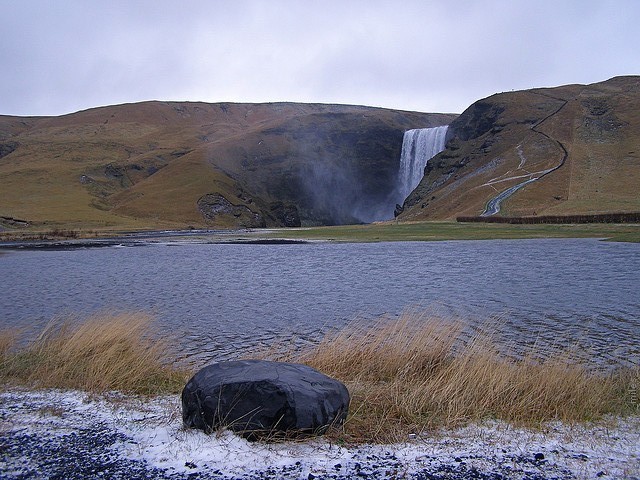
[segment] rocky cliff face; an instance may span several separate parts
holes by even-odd
[[[640,211],[640,197],[637,187],[640,183],[640,77],[619,77],[598,84],[580,85],[497,94],[475,103],[450,124],[447,148],[427,164],[423,180],[406,200],[400,219],[439,219],[454,218],[459,215],[481,215],[490,200],[506,190],[531,180],[502,202],[499,214],[514,215],[568,214]]]
[[[93,109],[59,117],[37,118],[0,117],[0,177],[3,193],[0,215],[55,225],[135,226],[140,225],[246,227],[354,223],[392,217],[395,200],[393,196],[404,130],[450,123],[454,115],[417,113],[355,106],[282,103],[262,104],[146,102]]]

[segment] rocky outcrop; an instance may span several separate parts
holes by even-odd
[[[217,363],[203,368],[189,380],[182,392],[182,415],[185,426],[211,432],[219,428],[228,428],[250,439],[281,434],[321,434],[331,426],[341,424],[346,418],[350,399],[348,391],[343,384],[305,365],[257,360],[244,360]]]
[[[394,218],[397,217],[402,214],[404,210],[404,206],[399,204],[396,204],[394,211]]]
[[[270,214],[281,224],[286,227],[301,227],[301,219],[298,210],[295,205],[290,204],[286,204],[282,202],[275,202],[270,205]]]
[[[500,102],[489,99],[476,102],[472,105],[461,115],[450,124],[450,128],[449,139],[455,137],[463,141],[474,139],[479,137],[497,127],[497,121],[505,110],[506,106]]]
[[[23,220],[5,216],[0,216],[0,227],[15,228],[25,228],[31,225],[29,221]]]
[[[18,145],[16,142],[7,142],[5,143],[0,143],[0,158],[1,158],[8,155],[13,152],[17,149]]]
[[[264,217],[259,213],[253,212],[250,208],[245,205],[235,205],[230,202],[222,195],[218,193],[211,193],[203,196],[198,200],[197,205],[198,209],[204,218],[214,223],[220,220],[220,217],[229,216],[237,219],[236,224],[246,228],[261,228],[267,226]]]

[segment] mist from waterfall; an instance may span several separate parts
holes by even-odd
[[[401,154],[399,175],[398,176],[398,190],[401,204],[417,186],[424,175],[424,170],[428,160],[444,150],[445,142],[448,125],[429,128],[408,130],[404,134]]]

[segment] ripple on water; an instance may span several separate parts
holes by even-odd
[[[640,245],[566,239],[341,244],[235,245],[189,243],[177,246],[154,244],[139,248],[107,248],[66,251],[19,251],[0,256],[1,322],[6,326],[23,326],[35,331],[56,314],[71,312],[87,315],[100,310],[142,310],[156,313],[159,329],[176,338],[183,356],[193,361],[242,355],[251,349],[316,341],[328,330],[342,327],[357,316],[369,320],[383,314],[394,316],[411,307],[428,308],[445,317],[462,317],[471,322],[482,322],[493,317],[500,317],[500,336],[509,348],[521,349],[530,344],[580,344],[596,358],[638,364],[639,319]]]

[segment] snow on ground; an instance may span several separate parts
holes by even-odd
[[[140,399],[115,394],[98,397],[75,391],[43,391],[9,390],[0,393],[0,478],[176,478],[274,478],[297,479],[399,478],[432,479],[472,478],[487,479],[560,479],[569,478],[640,479],[640,417],[614,419],[594,425],[583,426],[549,425],[538,431],[514,428],[502,423],[494,422],[412,439],[403,444],[347,446],[336,445],[323,438],[303,442],[251,443],[229,432],[210,435],[182,428],[179,396]]]

